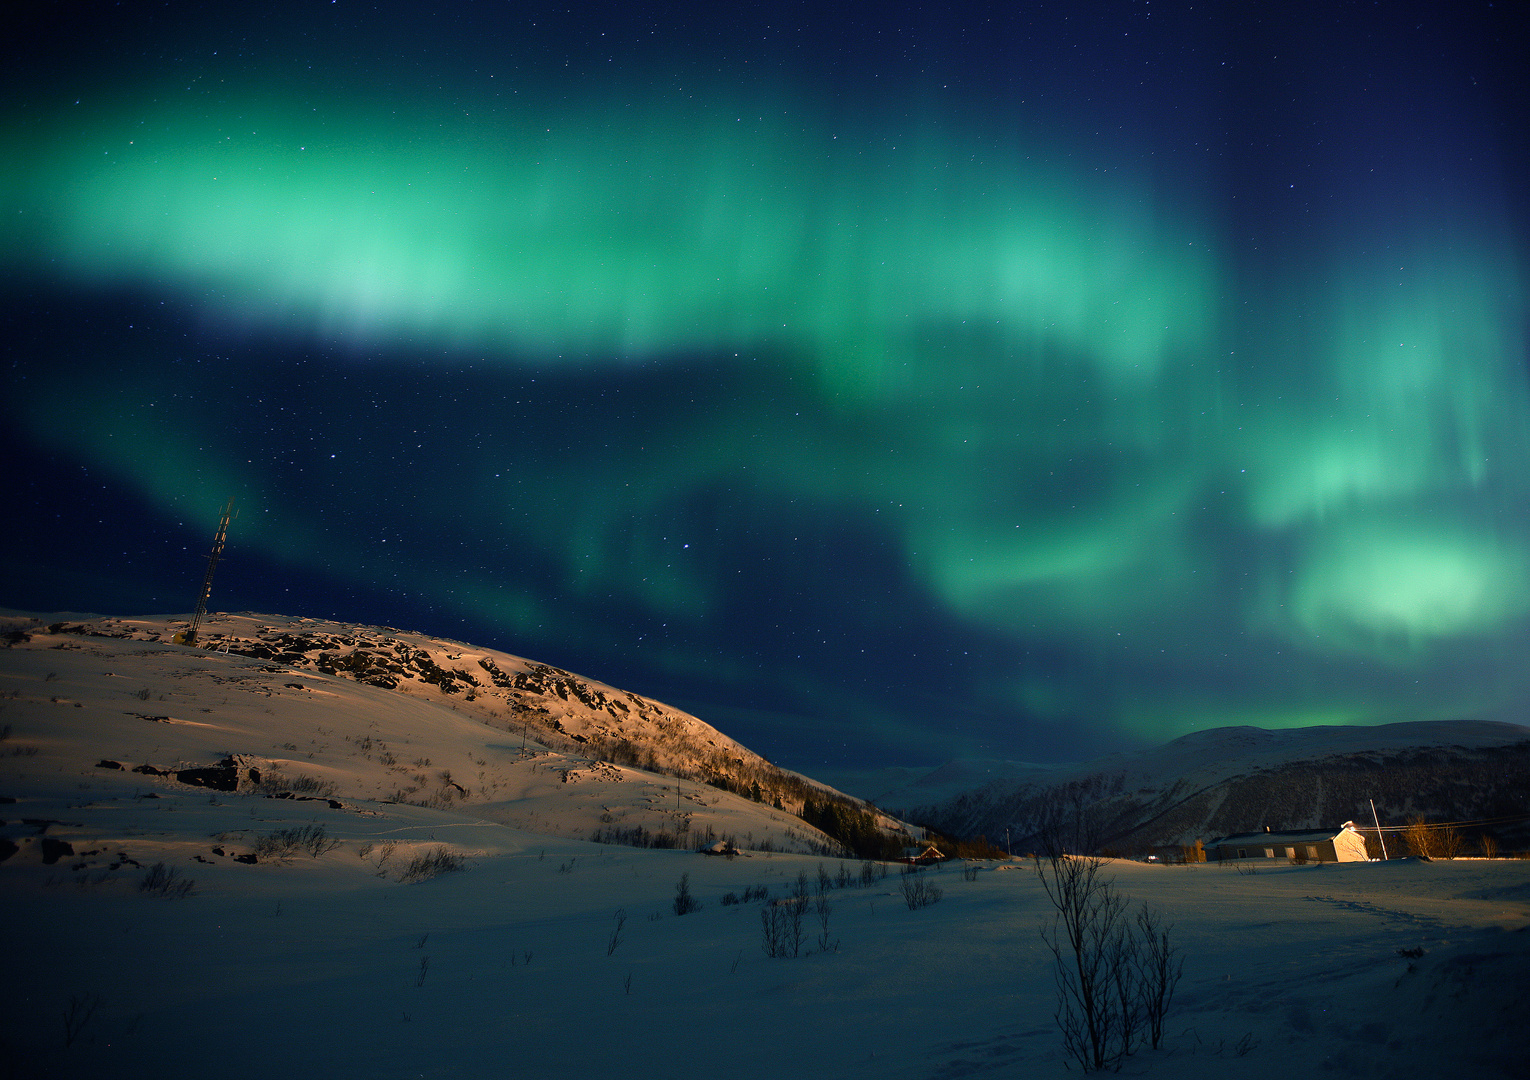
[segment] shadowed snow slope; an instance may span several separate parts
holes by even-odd
[[[551,747],[476,712],[491,696],[442,693],[415,651],[446,672],[488,656],[512,681],[521,661],[406,635],[305,623],[316,634],[397,640],[411,650],[397,665],[416,674],[389,688],[310,662],[178,648],[161,642],[167,621],[115,621],[83,633],[15,621],[0,656],[0,901],[7,916],[6,1003],[0,1017],[0,1076],[265,1077],[274,1071],[336,1080],[423,1077],[767,1078],[805,1074],[873,1078],[1064,1076],[1068,1070],[1056,1026],[1052,959],[1039,935],[1051,912],[1026,862],[933,867],[914,880],[939,890],[938,903],[911,909],[897,870],[806,853],[816,839],[798,820],[745,797],[575,753],[603,719],[561,712],[556,690],[538,697],[569,734]],[[1530,862],[1508,860],[1232,868],[1111,863],[1106,871],[1125,895],[1162,913],[1186,962],[1163,1049],[1129,1057],[1124,1074],[1191,1080],[1318,1073],[1376,1078],[1522,1076],[1521,1036],[1530,1020]],[[708,830],[800,851],[755,851],[731,859],[589,842],[595,827],[616,824],[681,834],[694,838]],[[792,956],[766,955],[770,913],[803,913]],[[679,719],[693,746],[733,745]],[[681,883],[699,909],[678,915]],[[770,907],[804,888],[808,903]]]

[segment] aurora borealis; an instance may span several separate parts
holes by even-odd
[[[40,11],[10,45],[0,148],[7,532],[0,604],[34,610],[189,611],[221,503],[239,501],[212,606],[391,624],[500,647],[674,702],[789,767],[930,763],[961,754],[1056,761],[1229,724],[1292,725],[1467,717],[1523,720],[1530,695],[1530,373],[1525,352],[1526,158],[1519,16],[1488,5],[905,5],[853,17],[788,3],[744,14],[677,7],[448,4],[442,12],[340,4],[274,4],[257,16],[170,5]]]

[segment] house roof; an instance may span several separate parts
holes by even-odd
[[[1261,832],[1241,834],[1213,839],[1206,845],[1240,845],[1256,847],[1262,845],[1286,845],[1303,843],[1308,844],[1331,839],[1340,830],[1336,828],[1319,830],[1299,830],[1276,832]]]

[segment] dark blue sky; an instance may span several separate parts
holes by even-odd
[[[503,648],[674,702],[791,768],[929,763],[969,753],[1038,761],[1085,757],[1210,727],[1524,716],[1530,600],[1530,397],[1526,366],[1523,18],[1514,4],[882,5],[851,15],[801,3],[720,12],[715,6],[363,5],[273,4],[251,14],[192,4],[35,5],[6,47],[0,153],[3,503],[9,528],[0,604],[122,613],[190,610],[220,505],[239,502],[212,605],[403,626]]]

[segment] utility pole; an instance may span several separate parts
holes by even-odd
[[[187,630],[175,635],[173,640],[177,643],[189,646],[195,645],[199,625],[206,613],[206,607],[210,592],[214,573],[225,544],[228,528],[233,515],[234,499],[231,497],[224,506],[208,559],[207,567],[195,612]]]

